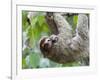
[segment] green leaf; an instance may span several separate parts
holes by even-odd
[[[70,67],[75,66],[79,66],[81,65],[77,62],[71,62],[61,65],[64,67]]]
[[[67,17],[68,24],[69,23],[72,27],[73,23],[73,16],[69,16],[71,17]]]
[[[77,15],[73,17],[73,28],[75,31],[77,24],[78,16]]]
[[[22,69],[25,69],[29,66],[27,66],[25,58],[22,58]]]
[[[38,16],[38,22],[41,27],[42,27],[42,25],[44,22],[44,16]]]
[[[50,67],[61,67],[63,65],[50,60]]]
[[[22,57],[25,58],[28,54],[29,56],[30,50],[27,48],[25,48],[22,52]]]
[[[22,27],[24,32],[26,30],[28,26],[27,17],[27,11],[22,11]]]
[[[30,56],[30,64],[32,68],[35,68],[39,65],[40,57],[38,53],[31,53]]]
[[[33,28],[36,27],[36,23],[38,22],[38,17],[36,16],[37,17],[33,17],[31,21],[31,24]]]

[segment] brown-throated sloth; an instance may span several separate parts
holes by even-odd
[[[51,36],[47,37],[43,37],[40,41],[40,49],[42,53],[45,56],[43,57],[49,58],[49,59],[58,63],[62,63],[62,64],[75,61],[81,61],[82,63],[82,65],[89,65],[89,36],[88,21],[88,16],[84,14],[78,14],[78,21],[77,25],[76,32],[75,36],[73,38],[72,29],[71,27],[65,18],[59,13],[53,13],[46,18],[49,18],[49,27],[51,26],[53,27],[51,28],[56,27],[57,30],[56,30],[58,34],[52,34]],[[54,26],[50,25],[50,21],[53,22]]]

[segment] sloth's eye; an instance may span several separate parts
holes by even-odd
[[[50,41],[49,39],[48,41]]]
[[[56,40],[52,40],[53,43],[56,43],[58,41]]]

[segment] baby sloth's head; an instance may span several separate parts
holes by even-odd
[[[50,48],[51,50],[52,44],[52,42],[49,38],[45,37],[40,41],[40,48],[41,50],[48,51]]]
[[[43,51],[49,51],[52,47],[54,44],[55,43],[56,43],[58,39],[56,35],[55,36],[53,35],[49,37],[43,37],[40,41],[40,50]]]

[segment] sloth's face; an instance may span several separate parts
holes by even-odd
[[[52,45],[53,44],[51,39],[49,38],[43,38],[40,42],[40,49],[47,51],[50,49],[51,49]]]
[[[55,35],[53,35],[49,37],[44,37],[40,42],[40,49],[45,51],[49,51],[58,40],[58,37]]]
[[[43,50],[47,51],[51,49],[54,44],[58,41],[58,37],[55,35],[53,35],[49,37],[44,37],[40,42],[40,49]]]
[[[52,39],[51,41],[48,37],[47,40],[46,38],[43,45],[44,49],[50,49],[52,46]]]

